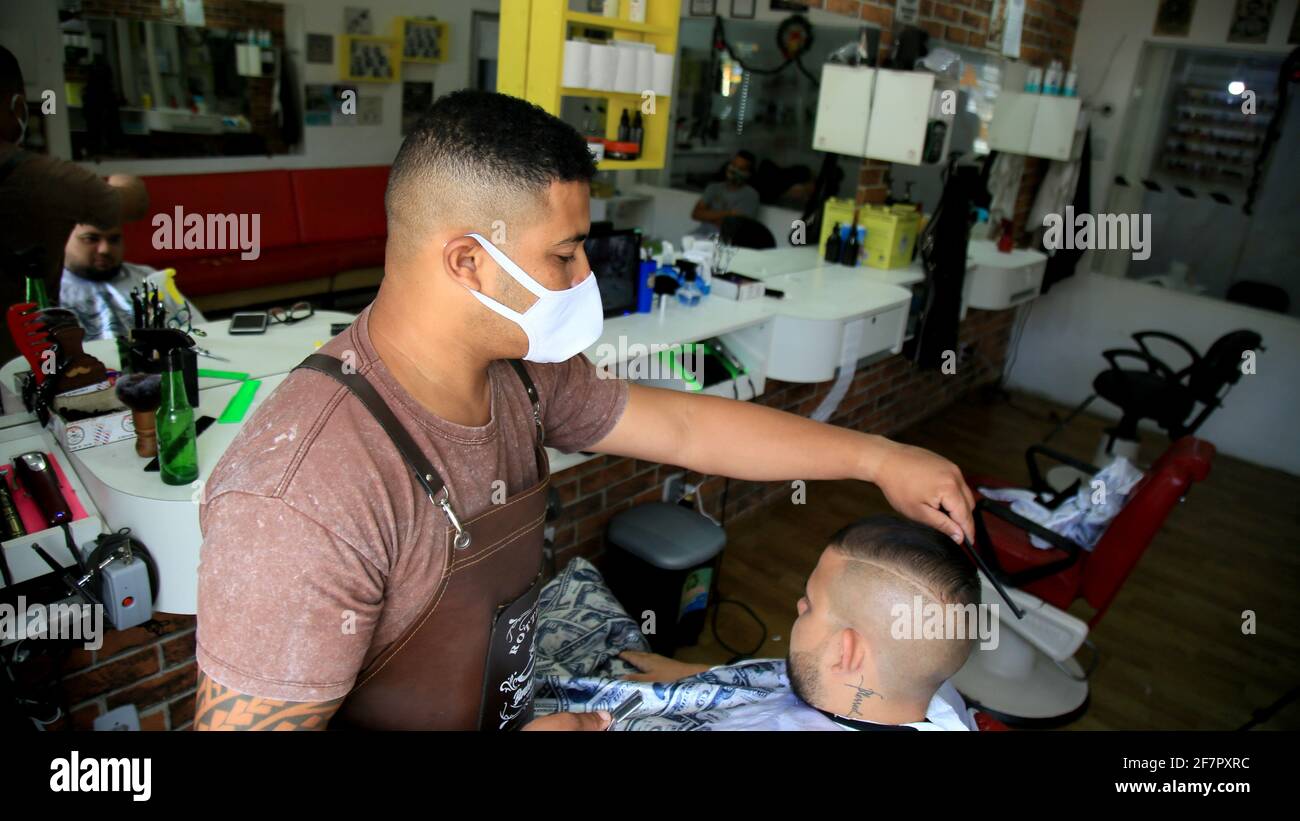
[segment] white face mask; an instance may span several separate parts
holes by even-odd
[[[539,298],[525,312],[520,313],[470,288],[475,298],[489,309],[519,325],[527,336],[529,347],[524,359],[540,363],[563,362],[580,353],[599,339],[603,326],[603,308],[594,273],[589,274],[580,284],[566,290],[552,291],[541,285],[488,240],[475,232],[467,235],[477,241],[497,263],[521,285]]]

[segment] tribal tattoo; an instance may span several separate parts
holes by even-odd
[[[323,731],[343,699],[321,702],[296,702],[250,696],[238,692],[216,682],[200,671],[196,696],[196,708],[193,726],[195,730],[229,731],[258,730],[287,731]]]

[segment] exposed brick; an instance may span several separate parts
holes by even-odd
[[[166,641],[161,644],[164,668],[170,668],[194,659],[195,655],[195,631],[187,633]]]
[[[189,725],[193,720],[195,705],[195,694],[188,694],[172,701],[168,707],[170,718],[170,727],[175,730]]]
[[[66,678],[63,686],[71,703],[79,703],[111,691],[126,687],[159,671],[159,653],[156,647],[150,646]]]
[[[158,732],[168,730],[168,716],[166,708],[157,708],[157,709],[141,714],[139,718],[141,731],[151,731]]]
[[[195,689],[197,678],[197,666],[192,662],[138,682],[132,687],[110,695],[106,699],[109,709],[126,704],[135,704],[141,710],[170,700],[186,691]]]

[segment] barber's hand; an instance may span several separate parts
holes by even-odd
[[[691,664],[678,661],[658,654],[633,651],[622,651],[619,657],[642,672],[624,676],[624,680],[648,682],[671,682],[694,675],[709,669],[707,665]]]
[[[609,728],[612,721],[611,715],[605,711],[582,713],[562,712],[536,718],[520,729],[523,731],[603,731]]]
[[[886,440],[887,451],[878,463],[872,480],[884,493],[891,506],[909,518],[934,527],[960,543],[964,534],[974,544],[973,512],[975,501],[959,469],[953,463],[927,450]]]

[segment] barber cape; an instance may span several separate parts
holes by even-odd
[[[807,731],[829,731],[842,730],[855,731],[912,729],[922,731],[967,731],[978,729],[962,698],[951,683],[945,682],[932,698],[927,708],[925,720],[899,725],[883,725],[844,717],[838,722],[799,699],[790,688],[783,660],[760,660],[751,664],[773,664],[776,680],[773,695],[761,701],[733,707],[707,728],[712,730]],[[713,672],[728,668],[715,668]]]
[[[605,584],[597,568],[578,556],[541,590],[538,606],[534,711],[537,716],[558,712],[612,711],[636,694],[642,703],[614,725],[613,730],[663,730],[684,731],[731,730],[827,730],[870,729],[864,721],[843,726],[800,700],[790,688],[784,659],[760,659],[725,665],[670,683],[633,682],[622,677],[637,671],[618,656],[623,650],[650,651],[650,646],[638,623],[632,620]],[[886,731],[903,726],[923,730],[977,730],[976,724],[953,685],[945,683],[931,700],[924,721],[908,725],[877,725]]]
[[[649,683],[594,676],[572,677],[548,675],[539,680],[537,714],[561,711],[578,712],[613,709],[637,692],[643,701],[627,718],[615,725],[614,730],[828,731],[873,729],[869,723],[850,720],[840,724],[798,698],[790,687],[784,659],[762,659],[721,666],[671,683]],[[924,721],[901,725],[877,725],[881,729],[890,730],[908,727],[925,731],[978,729],[963,700],[952,685],[946,682],[930,701]]]
[[[126,335],[133,325],[131,291],[146,284],[159,289],[168,314],[173,315],[182,308],[165,289],[165,273],[146,266],[123,262],[117,275],[111,279],[100,281],[83,278],[65,268],[62,273],[58,305],[73,312],[84,330],[86,340],[109,339]],[[192,322],[197,324],[205,321],[201,314],[191,306]]]

